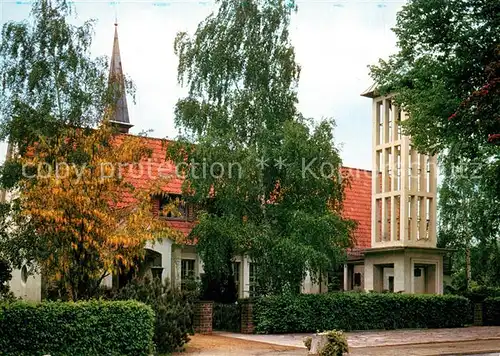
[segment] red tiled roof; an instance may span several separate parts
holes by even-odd
[[[169,177],[166,186],[162,187],[162,191],[179,195],[182,191],[182,186],[183,180],[177,177],[175,166],[172,162],[166,160],[166,151],[170,140],[145,137],[143,139],[147,146],[151,151],[151,156],[141,162],[140,169],[138,166],[134,167],[124,167],[122,172],[124,179],[138,189],[148,189],[152,181],[158,178],[165,177]],[[181,232],[187,237],[194,226],[194,222],[181,220],[169,220],[167,224]],[[131,205],[134,201],[134,197],[128,195],[123,197],[123,203]],[[157,213],[159,209],[159,203],[158,199],[153,207],[153,211]]]
[[[344,211],[345,217],[352,219],[358,222],[358,226],[354,234],[355,241],[355,248],[360,249],[369,248],[371,243],[371,171],[346,167],[342,167],[342,176],[350,180],[350,186],[346,188],[344,204]],[[152,180],[163,175],[170,175],[172,178],[163,189],[166,192],[180,194],[182,190],[182,179],[176,177],[175,167],[173,163],[166,161],[166,152],[167,146],[171,141],[160,139],[144,137],[144,140],[152,151],[151,157],[143,162],[143,166],[142,170],[136,169],[130,172],[127,168],[123,173],[124,178],[137,188],[145,189]],[[193,222],[178,220],[168,221],[172,227],[178,229],[187,236],[194,226]],[[134,199],[124,197],[124,203],[131,203]]]
[[[350,185],[346,188],[344,204],[343,208],[344,216],[357,221],[358,226],[354,234],[355,242],[355,247],[358,249],[370,248],[371,244],[371,185],[372,181],[371,176],[371,171],[361,169],[346,167],[342,167],[342,177],[349,179]]]
[[[164,190],[171,193],[180,194],[182,191],[182,186],[183,180],[176,176],[175,165],[171,162],[166,160],[166,152],[169,141],[165,139],[161,139],[146,137],[142,137],[147,146],[151,151],[151,156],[141,162],[141,168],[135,167],[127,167],[123,168],[123,177],[136,188],[143,189],[147,188],[153,179],[161,177],[171,177],[171,178]]]

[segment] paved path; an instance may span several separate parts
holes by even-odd
[[[283,346],[231,337],[221,336],[217,334],[211,335],[202,335],[196,334],[189,343],[185,352],[174,354],[176,356],[196,355],[203,356],[307,356],[307,350],[303,347],[299,348],[287,346]],[[390,346],[366,347],[350,347],[350,356],[421,356],[454,355],[500,356],[500,352],[495,352],[495,350],[500,350],[500,343],[498,339],[486,340],[455,342],[425,343]]]
[[[350,356],[414,356],[465,355],[500,356],[500,327],[467,327],[469,328],[449,329],[407,330],[356,332],[347,333],[350,349]],[[190,355],[209,356],[308,356],[302,341],[307,334],[265,335],[249,335],[217,332],[211,335],[195,335],[188,344],[186,351],[175,355],[182,356]]]
[[[198,355],[201,356],[261,356],[303,356],[307,355],[307,351],[304,347],[300,348],[270,344],[236,338],[221,336],[216,334],[208,335],[203,335],[197,334],[192,336],[190,341],[186,346],[186,350],[183,352],[175,353],[174,356]]]
[[[350,356],[424,356],[463,355],[500,356],[500,351],[500,340],[481,340],[479,341],[450,342],[440,343],[425,343],[406,345],[387,346],[375,347],[364,347],[350,348]]]
[[[377,331],[371,331],[353,332],[347,333],[349,346],[354,348],[361,347],[374,347],[404,345],[428,343],[442,343],[446,342],[451,343],[469,341],[492,340],[497,342],[500,350],[500,327],[465,327],[467,328],[445,329],[429,329],[407,330]],[[302,339],[310,334],[261,335],[250,335],[231,333],[217,333],[218,335],[246,340],[300,348],[304,347]]]

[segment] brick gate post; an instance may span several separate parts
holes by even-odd
[[[241,333],[246,334],[253,334],[254,332],[253,313],[253,304],[251,300],[240,300],[241,308]]]
[[[212,332],[213,303],[213,301],[199,301],[195,304],[194,311],[194,329],[195,333],[206,334],[211,334]]]

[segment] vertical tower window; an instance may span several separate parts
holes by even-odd
[[[376,189],[376,193],[380,193],[382,189],[381,188],[381,184],[382,184],[381,180],[382,166],[383,165],[382,158],[382,151],[377,149],[376,154],[376,173],[374,178],[376,183],[375,185]]]
[[[381,101],[376,104],[377,106],[376,117],[377,121],[376,144],[379,145],[383,142],[383,120],[384,116],[383,107],[383,102]]]
[[[426,157],[426,191],[429,192],[431,191],[431,184],[430,167],[431,163],[429,157]]]
[[[396,232],[395,240],[398,241],[401,239],[401,235],[400,231],[401,227],[401,198],[400,196],[396,196],[394,200],[394,208],[396,212],[395,216],[396,216],[396,228],[395,234]]]
[[[402,130],[401,126],[402,114],[400,108],[398,108],[397,113],[397,122],[396,120],[397,126],[397,139],[400,140],[401,140],[402,136]]]
[[[375,240],[378,242],[382,241],[382,199],[376,199],[376,210],[375,214],[376,218],[376,235]]]
[[[391,239],[391,198],[384,198],[384,204],[385,210],[384,214],[383,239],[385,241],[390,241]]]
[[[393,140],[393,129],[394,117],[394,113],[393,106],[391,100],[387,100],[388,110],[388,129],[387,127],[388,133],[388,142],[392,142]]]

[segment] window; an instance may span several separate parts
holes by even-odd
[[[414,277],[421,277],[421,269],[419,268],[415,268],[414,271]]]
[[[182,259],[181,262],[181,281],[183,282],[188,279],[191,279],[195,277],[195,260],[193,259]]]
[[[169,194],[159,198],[159,209],[161,216],[162,216],[168,219],[183,220],[193,220],[195,216],[193,205],[185,202],[181,195],[173,194]]]
[[[357,287],[361,286],[361,273],[354,273],[354,286]]]
[[[146,252],[146,264],[150,266],[151,273],[153,279],[160,278],[158,279],[162,280],[162,274],[163,270],[162,265],[162,259],[161,261],[162,256],[160,253],[147,249]]]
[[[27,266],[25,265],[23,265],[21,269],[21,281],[24,286],[27,282],[28,278],[28,273]]]
[[[253,297],[257,295],[257,282],[256,273],[257,267],[255,263],[249,263],[249,291],[250,297]]]
[[[390,292],[394,292],[394,276],[389,276],[388,279],[388,289]]]
[[[240,268],[241,264],[240,262],[233,262],[232,267],[232,271],[233,273],[236,290],[238,293],[239,294],[240,273]]]
[[[160,267],[153,266],[152,268],[151,266],[151,270],[152,278],[155,279],[160,279],[161,282],[162,278],[162,275],[163,269],[164,268]]]

